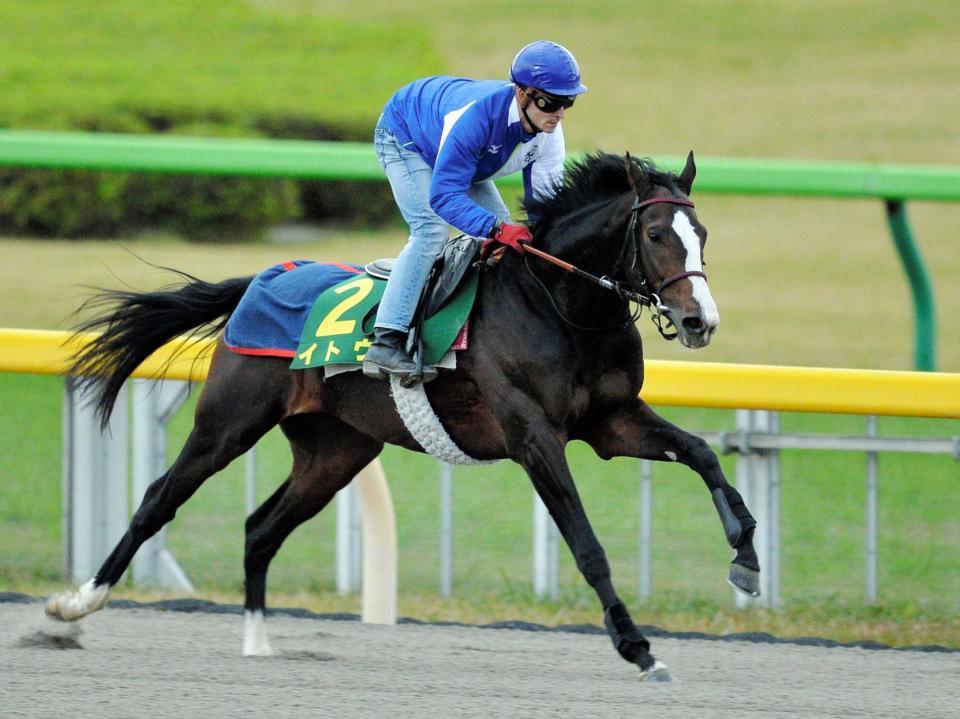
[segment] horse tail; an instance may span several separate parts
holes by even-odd
[[[118,395],[125,381],[141,363],[155,351],[175,337],[185,335],[198,342],[211,339],[223,329],[254,276],[234,278],[215,283],[206,282],[184,272],[171,270],[184,279],[182,283],[152,292],[102,290],[84,303],[79,312],[90,309],[101,310],[96,316],[79,324],[75,330],[75,336],[85,332],[100,332],[99,336],[84,346],[73,356],[68,373],[77,376],[80,389],[87,394],[104,429],[107,425]]]

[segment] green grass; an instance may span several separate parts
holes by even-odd
[[[934,643],[960,645],[960,627],[956,621],[960,583],[960,500],[955,490],[956,464],[950,458],[883,455],[880,462],[880,603],[874,608],[863,606],[864,458],[854,453],[782,453],[782,569],[785,612],[738,613],[732,610],[731,593],[724,580],[729,554],[707,493],[696,475],[674,464],[654,467],[654,596],[644,604],[637,601],[638,463],[625,459],[601,462],[582,444],[574,443],[567,454],[590,518],[608,554],[619,589],[643,622],[679,629],[719,631],[772,631],[794,635],[826,635],[849,640],[872,638],[900,644]],[[401,610],[411,616],[485,622],[511,615],[551,623],[597,622],[595,600],[565,551],[561,557],[561,597],[558,603],[536,601],[530,589],[532,489],[520,469],[507,462],[488,468],[457,468],[455,476],[454,598],[445,601],[435,596],[439,586],[439,468],[434,459],[388,447],[383,456],[396,508],[400,548]],[[59,379],[0,375],[0,391],[6,409],[0,424],[0,472],[5,486],[0,521],[0,587],[42,594],[61,585]],[[237,462],[207,482],[181,510],[169,530],[169,545],[202,595],[235,602],[241,597],[244,503],[243,462]],[[296,603],[324,611],[358,609],[357,599],[335,596],[335,512],[328,511],[299,529],[286,543],[271,567],[271,601],[276,607]],[[275,430],[259,444],[258,497],[265,500],[289,470],[289,455],[283,438]],[[863,432],[862,419],[788,414],[783,417],[784,431]],[[664,414],[684,426],[700,429],[732,428],[731,412],[665,409]],[[945,423],[923,420],[883,419],[881,434],[943,435]],[[178,412],[170,431],[171,458],[180,447],[192,420],[189,406]],[[145,597],[142,592],[121,586],[119,596]],[[724,470],[732,477],[734,458],[723,457]]]
[[[678,0],[668,6],[605,0],[589,3],[558,0],[548,8],[503,0],[471,5],[430,0],[403,6],[365,0],[230,0],[216,5],[13,1],[0,5],[0,126],[55,127],[66,118],[151,106],[196,117],[240,118],[274,112],[372,128],[381,104],[401,82],[435,72],[502,78],[518,46],[542,36],[558,40],[576,52],[590,91],[570,113],[564,132],[571,151],[602,149],[654,156],[696,151],[698,155],[960,164],[956,45],[960,6],[951,0],[811,2]],[[696,476],[673,465],[654,469],[654,599],[640,606],[636,599],[636,462],[601,462],[579,445],[568,453],[588,510],[613,564],[615,579],[640,621],[680,630],[743,631],[960,646],[960,534],[956,463],[948,458],[883,455],[880,461],[880,606],[863,607],[864,457],[855,453],[783,453],[783,612],[735,612],[723,578],[728,555],[708,496]],[[707,271],[723,319],[714,345],[694,355],[661,341],[643,320],[647,356],[671,359],[901,369],[912,367],[910,298],[878,202],[698,196],[698,213],[710,230]],[[388,449],[384,458],[397,508],[401,547],[401,614],[429,619],[599,622],[593,598],[566,556],[562,560],[562,602],[536,602],[529,589],[531,488],[514,466],[457,471],[454,598],[438,599],[438,488],[436,463],[426,458]],[[61,586],[59,379],[0,375],[0,588],[41,593]],[[64,328],[83,297],[78,285],[156,287],[167,280],[115,243],[0,241],[0,326]],[[239,465],[210,480],[179,514],[170,531],[170,544],[204,595],[237,602],[241,581],[243,490]],[[360,261],[397,252],[405,232],[395,227],[364,233],[325,228],[321,241],[300,246],[202,247],[167,238],[132,238],[122,244],[148,259],[213,279],[255,272],[278,260],[296,257]],[[938,307],[940,369],[960,372],[958,205],[912,203],[909,215],[934,283]],[[333,595],[333,513],[300,528],[277,556],[270,579],[273,604],[357,610],[359,600]],[[259,456],[262,498],[282,479],[289,463],[282,439],[271,434]],[[858,418],[784,415],[784,430],[863,432]],[[959,423],[883,419],[880,431],[891,434],[960,436]],[[670,410],[667,414],[691,429],[731,428],[730,413]],[[171,451],[179,447],[189,418],[181,411],[172,427]]]
[[[410,77],[441,61],[427,34],[415,22],[371,17],[362,20],[314,15],[291,16],[239,0],[227,0],[210,4],[177,0],[149,5],[131,0],[73,0],[36,3],[15,0],[0,5],[0,83],[5,89],[0,105],[0,126],[52,128],[130,115],[131,131],[145,131],[135,123],[163,117],[197,123],[195,132],[203,133],[202,122],[247,124],[253,118],[268,116],[312,118],[343,128],[374,120],[384,99],[370,92],[371,87],[399,86]],[[370,62],[370,48],[389,48],[389,62]]]
[[[668,8],[613,0],[552,2],[550,14],[523,3],[499,1],[474,5],[427,0],[412,6],[360,0],[232,0],[209,7],[183,2],[146,5],[125,0],[103,3],[55,1],[38,5],[20,0],[0,6],[0,126],[47,127],[65,113],[95,114],[105,108],[176,104],[202,115],[258,114],[269,110],[372,129],[381,104],[401,82],[432,71],[502,78],[517,47],[538,37],[552,37],[575,50],[590,90],[570,113],[564,129],[570,150],[629,150],[636,155],[698,154],[960,165],[960,136],[955,117],[960,98],[956,52],[960,5],[952,0],[855,0],[840,4],[830,1],[749,0],[732,6],[721,0],[679,0]],[[707,272],[723,318],[717,342],[696,356],[700,360],[896,369],[913,367],[911,296],[892,245],[881,202],[698,196],[698,212],[710,231]],[[17,263],[0,263],[0,308],[9,307],[4,324],[45,327],[43,306],[17,303],[18,276],[29,268],[65,312],[51,320],[61,327],[76,302],[72,284],[112,282],[108,273],[91,271],[101,257],[128,282],[144,275],[104,247],[2,245],[0,253],[15,253]],[[908,212],[935,290],[940,370],[960,371],[960,346],[955,329],[960,311],[960,253],[955,251],[960,204],[911,203]],[[219,253],[214,268],[240,273],[254,272],[276,259],[275,247],[255,255]],[[210,272],[204,253],[173,249],[171,256],[183,269]],[[324,241],[295,251],[346,259],[352,244]],[[377,232],[377,251],[394,255],[403,237],[399,229]],[[651,340],[647,356],[672,359],[690,356],[675,346]],[[163,243],[150,258],[172,251]]]
[[[960,102],[955,49],[960,6],[951,0],[922,0],[907,4],[890,0],[809,1],[771,0],[677,0],[668,7],[617,0],[556,0],[546,14],[540,7],[512,0],[470,4],[425,0],[412,5],[368,0],[227,0],[210,5],[179,1],[148,5],[130,0],[52,0],[43,4],[12,0],[0,6],[0,85],[0,122],[22,127],[55,126],[65,116],[92,116],[101,111],[153,106],[194,116],[230,117],[279,113],[372,127],[381,106],[397,86],[420,75],[442,72],[482,77],[505,77],[510,60],[522,44],[544,36],[555,39],[575,51],[590,89],[564,126],[572,149],[629,149],[636,154],[681,154],[693,147],[699,154],[960,164],[956,109]]]

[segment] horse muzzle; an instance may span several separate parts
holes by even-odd
[[[719,319],[717,315],[707,316],[702,312],[696,313],[687,313],[680,318],[679,322],[675,321],[679,340],[685,347],[696,349],[708,346],[719,325]]]

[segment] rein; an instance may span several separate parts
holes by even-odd
[[[638,309],[622,322],[599,326],[586,326],[580,325],[570,320],[557,304],[548,288],[533,271],[528,262],[528,258],[524,256],[524,263],[529,273],[544,292],[558,316],[569,326],[581,331],[604,331],[614,329],[624,329],[637,320],[642,312],[643,305],[651,306],[649,300],[635,292],[625,289],[617,282],[608,277],[598,277],[543,251],[525,244],[521,244],[525,253],[530,253],[560,267],[565,270],[590,281],[605,289],[616,292],[621,299],[637,303]]]
[[[520,245],[525,254],[529,253],[616,294],[624,301],[637,303],[637,310],[624,322],[594,327],[582,326],[571,321],[558,307],[549,290],[533,272],[525,256],[524,261],[528,271],[544,291],[558,315],[566,324],[579,330],[598,331],[626,327],[638,320],[644,306],[650,308],[651,318],[661,335],[669,341],[678,337],[677,331],[669,332],[675,326],[660,298],[662,291],[679,280],[693,276],[707,277],[702,271],[686,271],[664,279],[658,284],[656,290],[650,288],[646,273],[642,268],[641,244],[637,234],[637,226],[640,213],[646,207],[656,204],[671,204],[696,207],[690,199],[666,197],[652,198],[641,201],[637,196],[631,208],[631,215],[620,256],[622,262],[632,238],[636,247],[635,265],[640,258],[640,292],[625,288],[622,283],[607,276],[598,277],[544,251],[524,243]]]

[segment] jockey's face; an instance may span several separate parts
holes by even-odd
[[[525,110],[527,117],[521,113],[521,120],[527,132],[533,132],[533,128],[528,126],[530,122],[543,132],[550,133],[555,131],[559,123],[565,116],[565,111],[573,105],[575,98],[555,96],[533,88],[521,88],[517,87],[517,100],[521,108]]]

